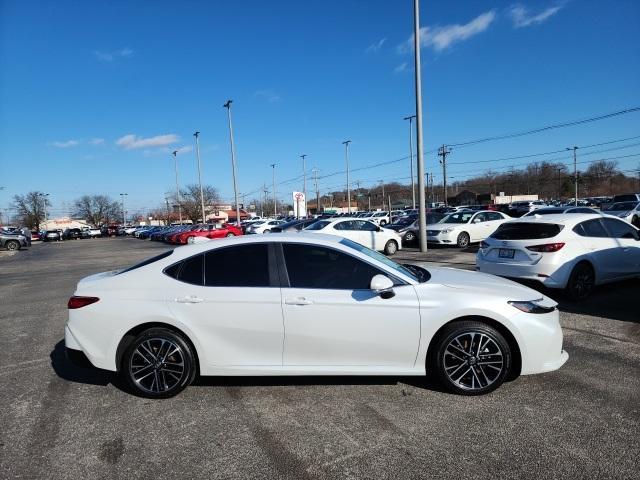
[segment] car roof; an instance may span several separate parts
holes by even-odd
[[[548,223],[570,225],[574,225],[586,220],[592,220],[599,217],[591,213],[577,213],[569,215],[563,214],[552,214],[541,216],[525,216],[511,220],[506,223]],[[601,215],[600,218],[616,218],[608,215]]]

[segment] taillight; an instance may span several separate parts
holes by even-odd
[[[529,250],[536,252],[543,252],[547,253],[556,252],[560,250],[566,243],[550,243],[548,244],[544,244],[525,247]]]
[[[71,296],[68,302],[68,309],[77,309],[94,303],[99,301],[99,297],[76,296]]]

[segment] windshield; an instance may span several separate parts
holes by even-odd
[[[394,225],[409,225],[413,223],[416,219],[417,217],[413,215],[408,215],[410,216],[404,216],[397,219],[394,223]]]
[[[344,238],[339,242],[342,244],[360,252],[382,263],[396,271],[408,277],[417,282],[421,280],[409,269],[391,260],[386,256],[381,254],[349,239]]]
[[[606,211],[624,211],[633,210],[639,204],[636,202],[619,202],[621,203],[617,203],[610,205],[607,209],[606,207]]]
[[[332,223],[330,221],[322,220],[314,223],[303,229],[306,230],[321,230],[325,227],[330,223]]]
[[[457,224],[461,224],[468,223],[474,213],[472,212],[458,212],[452,213],[447,215],[436,223],[442,224],[449,223]]]

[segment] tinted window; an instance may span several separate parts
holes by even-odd
[[[249,244],[234,247],[213,250],[206,253],[205,268],[205,285],[220,287],[270,287],[269,275],[268,244]]]
[[[173,250],[166,251],[166,252],[143,261],[130,267],[119,272],[119,274],[125,273],[147,265],[167,257],[173,253]],[[48,231],[45,233],[53,233]]]
[[[503,223],[498,228],[491,236],[493,238],[503,240],[517,240],[540,239],[551,238],[559,234],[563,227],[562,225],[543,223],[529,223],[520,222],[516,223]]]
[[[581,236],[590,237],[597,237],[601,238],[609,236],[602,225],[599,219],[594,219],[579,224],[574,227],[574,232]]]
[[[366,221],[358,221],[354,222],[356,225],[356,229],[362,231],[377,231],[378,227],[374,224],[370,222]]]
[[[320,230],[327,226],[327,225],[332,222],[324,220],[322,220],[314,223],[305,228],[307,230]]]
[[[487,217],[485,213],[480,213],[476,215],[473,220],[473,223],[478,223],[487,221]]]
[[[189,258],[180,263],[182,264],[177,276],[177,280],[187,283],[197,285],[203,285],[204,258],[204,254],[200,254]]]
[[[638,234],[635,228],[625,222],[613,219],[601,219],[605,224],[606,229],[608,230],[611,236],[615,238],[626,239],[638,239]]]
[[[369,289],[371,280],[375,275],[384,273],[374,267],[354,257],[332,249],[304,244],[283,244],[286,265],[291,287],[296,288],[337,289],[344,290]]]
[[[486,215],[489,221],[499,220],[503,220],[504,217],[498,213],[494,212],[487,212]]]
[[[344,221],[346,222],[341,222],[334,225],[334,229],[342,231],[347,230],[354,230],[354,222],[350,221]]]

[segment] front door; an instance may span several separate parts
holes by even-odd
[[[395,294],[394,298],[384,299],[369,289],[371,277],[384,272],[366,262],[340,251],[326,247],[294,243],[282,245],[290,286],[282,289],[285,336],[283,362],[285,366],[315,366],[325,370],[365,371],[375,368],[404,371],[414,366],[419,344],[420,330],[419,304],[413,285],[398,285],[394,288]]]

